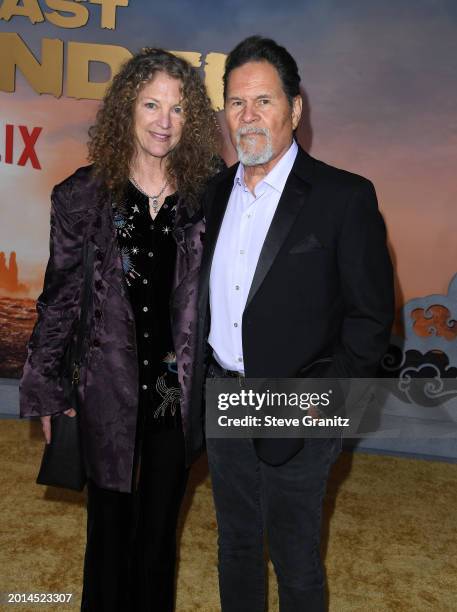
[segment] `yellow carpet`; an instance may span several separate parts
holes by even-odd
[[[329,485],[324,522],[324,545],[330,594],[330,612],[449,612],[457,611],[457,530],[455,514],[457,506],[456,465],[408,459],[344,453],[334,468]],[[34,484],[42,449],[41,431],[37,423],[0,420],[0,450],[2,461],[0,476],[0,592],[73,593],[72,605],[3,605],[1,610],[78,610],[85,531],[84,495],[42,488]],[[202,459],[193,471],[182,519],[177,599],[177,612],[215,612],[219,609],[216,564],[216,525],[206,464]],[[277,611],[274,576],[270,570],[270,612]]]

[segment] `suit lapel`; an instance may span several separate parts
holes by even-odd
[[[263,282],[288,234],[292,227],[297,216],[305,204],[311,190],[311,186],[307,179],[310,168],[310,157],[299,149],[296,160],[287,180],[262,248],[260,254],[246,303],[246,310]]]
[[[200,306],[202,306],[208,297],[210,273],[215,248],[220,229],[230,195],[233,187],[233,183],[236,172],[237,164],[234,167],[230,168],[226,175],[216,187],[213,197],[209,199],[206,220],[206,227],[203,253],[200,271]]]
[[[260,254],[246,304],[246,309],[260,287],[273,263],[297,216],[306,203],[311,190],[312,158],[299,147],[298,153],[292,169],[286,183]],[[228,170],[227,174],[218,185],[208,202],[209,210],[207,214],[206,225],[205,243],[200,272],[199,308],[206,310],[209,288],[210,273],[215,247],[232,188],[238,164]]]

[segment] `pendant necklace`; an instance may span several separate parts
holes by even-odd
[[[159,207],[159,200],[162,195],[167,187],[168,181],[166,180],[160,192],[156,195],[152,195],[147,193],[137,182],[133,177],[130,177],[130,180],[134,185],[140,192],[151,200],[151,206],[153,210],[154,215],[157,215]]]

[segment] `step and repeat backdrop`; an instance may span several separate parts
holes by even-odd
[[[412,0],[380,1],[297,0],[281,3],[271,0],[234,0],[230,2],[175,0],[0,0],[0,326],[0,378],[20,378],[27,340],[34,322],[34,302],[40,291],[48,253],[49,221],[49,194],[53,186],[86,162],[87,129],[92,123],[105,87],[120,64],[143,46],[159,46],[183,55],[200,70],[223,126],[221,77],[226,53],[244,37],[256,33],[272,37],[287,47],[296,58],[302,77],[305,113],[297,135],[304,149],[327,162],[369,177],[374,182],[389,234],[389,243],[396,270],[397,319],[392,337],[392,345],[384,365],[388,375],[403,375],[410,368],[455,377],[457,364],[456,284],[451,283],[457,268],[457,190],[456,169],[457,125],[457,4],[452,0]],[[233,150],[227,140],[222,151],[229,164],[236,160]]]

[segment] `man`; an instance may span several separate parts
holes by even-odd
[[[294,141],[293,134],[299,122],[302,106],[297,65],[287,50],[268,39],[255,36],[242,41],[227,57],[224,78],[225,112],[231,139],[241,162],[223,173],[208,189],[205,205],[207,226],[201,273],[199,304],[200,315],[196,370],[202,384],[205,371],[209,377],[362,377],[373,376],[387,346],[393,315],[392,269],[386,245],[385,229],[372,184],[366,179],[329,166],[308,156]],[[321,510],[328,473],[341,448],[341,439],[313,439],[207,439],[207,448],[219,530],[219,569],[222,610],[226,612],[264,612],[265,600],[264,536],[268,541],[269,551],[278,579],[281,612],[324,611],[324,575],[320,557]],[[203,415],[195,409],[192,425],[196,445]],[[194,393],[195,406],[199,405],[199,387]]]

